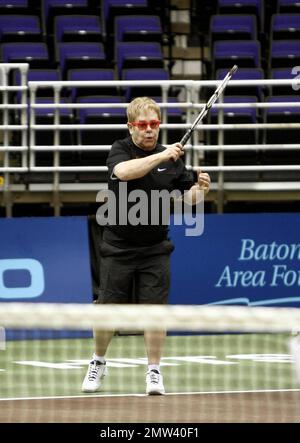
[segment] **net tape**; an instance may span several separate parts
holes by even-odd
[[[89,330],[94,328],[104,330],[131,330],[135,331],[148,330],[209,331],[215,331],[276,332],[300,332],[300,308],[270,307],[234,306],[214,305],[164,305],[90,304],[26,303],[0,303],[0,326],[7,328],[73,329],[74,330]]]

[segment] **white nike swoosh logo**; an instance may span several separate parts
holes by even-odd
[[[157,168],[158,173],[159,172],[162,172],[166,170],[168,168]]]

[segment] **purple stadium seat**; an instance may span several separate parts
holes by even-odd
[[[271,44],[270,56],[269,61],[269,68],[272,69],[278,67],[288,67],[292,68],[292,67],[300,64],[300,39],[298,40],[273,40]]]
[[[106,45],[108,54],[112,59],[114,56],[114,49],[115,35],[114,24],[116,16],[135,15],[144,15],[152,12],[148,6],[148,0],[102,0],[102,11],[103,23],[105,27],[105,33],[107,37],[107,41]]]
[[[263,94],[263,87],[254,86],[250,86],[230,87],[230,83],[229,83],[223,94],[226,95],[255,95],[262,100]],[[239,68],[235,74],[233,80],[260,80],[264,79],[264,71],[260,68]],[[229,70],[225,69],[221,69],[217,71],[216,76],[217,79],[220,80],[224,79]]]
[[[77,113],[79,123],[92,124],[126,124],[127,120],[126,113],[126,108],[118,108],[110,107],[110,104],[117,103],[124,103],[124,99],[116,96],[109,96],[105,97],[101,96],[92,96],[88,97],[82,97],[78,99],[78,103],[106,103],[108,107],[102,108],[90,108],[80,109]],[[85,145],[104,144],[111,145],[116,138],[124,138],[128,133],[127,128],[121,130],[111,129],[101,130],[101,137],[99,137],[99,130],[80,130],[78,136],[80,144]],[[82,151],[81,156],[81,164],[92,164],[105,165],[108,152],[107,150],[105,151],[100,151],[86,152]]]
[[[152,68],[146,69],[140,68],[142,69],[126,69],[122,71],[122,79],[125,80],[169,80],[169,74],[165,69],[161,68]],[[145,88],[137,86],[127,87],[125,94],[127,102],[129,101],[134,97],[143,95],[152,96],[161,96],[161,86],[149,86]]]
[[[213,50],[212,59],[213,57],[214,72],[218,69],[225,68],[230,68],[235,63],[240,67],[260,67],[260,42],[256,40],[229,40],[227,41],[216,41],[213,46]]]
[[[267,108],[265,111],[265,121],[268,123],[283,123],[285,122],[290,123],[294,122],[298,124],[300,116],[300,107],[295,107],[284,105],[279,107]],[[299,130],[283,130],[279,128],[278,130],[266,130],[266,143],[299,143]],[[268,103],[295,102],[300,102],[300,97],[296,95],[292,96],[272,96],[267,98],[266,101]],[[300,157],[299,150],[298,152]]]
[[[271,39],[296,39],[300,37],[300,13],[298,14],[275,14],[272,16],[271,27]]]
[[[116,15],[128,15],[144,13],[148,7],[148,0],[103,0],[102,5],[105,22],[109,25],[110,21],[112,25]]]
[[[56,69],[29,69],[27,75],[28,82],[33,81],[45,81],[49,82],[56,81],[61,81],[60,72]],[[37,88],[36,95],[40,97],[47,97],[51,98],[54,94],[54,89],[49,86],[49,88]],[[14,81],[16,85],[20,85],[21,83],[20,71],[16,69],[14,76]],[[19,91],[17,94],[17,102],[20,102],[21,98],[21,94]]]
[[[210,39],[212,43],[216,40],[230,40],[235,38],[240,39],[257,39],[257,31],[256,20],[254,15],[239,14],[222,14],[218,15],[214,15],[211,17],[210,28]]]
[[[254,14],[257,18],[257,23],[260,27],[261,31],[263,27],[264,15],[264,0],[217,0],[217,9],[219,14]]]
[[[52,118],[54,117],[55,109],[53,108],[38,108],[34,110],[37,117],[43,117]],[[72,109],[68,108],[60,108],[59,111],[60,117],[66,117],[72,121],[73,113]],[[38,97],[36,101],[37,103],[42,104],[53,104],[55,100],[51,97]],[[68,103],[67,99],[65,97],[61,97],[60,103]]]
[[[300,109],[300,107],[295,107],[283,105],[282,107],[267,108],[266,112],[266,116],[293,116],[293,115],[297,117],[297,121],[299,121]],[[300,97],[296,95],[292,96],[273,96],[266,98],[266,102],[270,103],[287,102],[300,102]],[[286,133],[286,130],[282,132]]]
[[[56,42],[68,41],[71,42],[79,41],[98,42],[102,41],[102,33],[100,21],[99,17],[95,15],[75,15],[71,14],[71,15],[56,16],[55,21],[55,36]]]
[[[29,4],[28,0],[0,0],[0,14],[9,14],[30,13],[29,8]]]
[[[28,81],[48,81],[46,82],[60,81],[61,79],[60,71],[56,69],[30,69],[28,72]],[[48,88],[38,88],[37,91],[37,96],[42,97],[49,97],[49,100],[54,94],[54,88],[50,87]]]
[[[278,2],[278,11],[281,13],[300,13],[300,4],[299,0],[277,0]]]
[[[1,46],[2,54],[2,58],[3,62],[10,63],[21,62],[25,62],[29,63],[31,68],[41,68],[46,67],[51,65],[47,45],[44,43],[36,43],[28,42],[26,43],[3,43]]]
[[[106,63],[106,58],[103,44],[93,42],[89,43],[85,42],[78,42],[74,43],[70,42],[66,42],[62,43],[57,43],[57,54],[58,60],[60,64],[61,72],[65,78],[68,69],[83,68],[101,67],[105,67]]]
[[[28,81],[57,81],[61,80],[60,72],[56,69],[30,69],[28,72]]]
[[[91,8],[89,8],[89,4],[88,0],[42,0],[42,14],[43,18],[44,28],[48,35],[53,34],[54,23],[54,19],[57,15],[61,15],[72,14],[72,15],[79,14],[91,14]]]
[[[265,109],[264,116],[264,121],[267,123],[298,123],[300,116],[300,107],[295,107],[283,105],[283,106]],[[282,128],[276,129],[265,129],[265,143],[278,144],[287,144],[291,143],[298,144],[299,142],[300,133],[299,129],[288,129],[282,130]],[[289,150],[286,148],[278,151],[266,151],[265,155],[266,161],[272,164],[299,164],[300,160],[300,150]],[[296,102],[300,103],[300,98],[298,94],[293,96],[271,96],[265,101],[269,103],[288,102]],[[291,178],[293,175],[292,171],[288,171],[287,174],[290,179],[299,179],[299,174],[296,170],[294,173],[295,178]]]
[[[231,107],[223,109],[224,117],[228,118],[232,123],[236,118],[239,119],[240,117],[245,118],[250,122],[255,123],[257,122],[257,109],[251,107],[247,108],[247,107],[240,108],[234,107],[234,104],[231,109]],[[224,98],[224,103],[254,103],[258,101],[256,97],[252,96],[228,96]],[[212,107],[211,112],[211,116],[212,118],[217,116],[219,111],[216,107]]]
[[[270,77],[273,79],[281,80],[284,79],[291,79],[291,80],[295,79],[296,74],[294,73],[292,68],[288,67],[290,68],[276,68],[271,70]],[[293,85],[275,85],[269,88],[271,92],[270,95],[295,95],[295,92],[292,86]]]
[[[104,119],[100,122],[112,123],[110,119],[112,118],[114,119],[117,117],[119,123],[126,123],[126,108],[116,108],[108,106],[112,103],[120,103],[125,101],[121,97],[113,96],[90,96],[88,97],[81,97],[77,100],[79,104],[80,103],[107,103],[107,108],[86,108],[78,110],[79,122],[82,123],[87,123],[88,121],[92,124],[92,120],[96,120],[97,123],[99,123],[99,118]],[[112,122],[116,124],[116,121]]]
[[[121,42],[116,44],[115,52],[118,72],[120,76],[123,69],[136,68],[159,68],[163,67],[163,55],[161,46],[159,43],[141,42],[137,43],[131,42]]]
[[[162,30],[161,21],[159,16],[143,15],[128,15],[124,16],[117,16],[115,19],[115,25],[114,25],[116,40],[120,42],[123,41],[161,41],[162,35]]]
[[[89,69],[72,69],[68,71],[67,79],[71,81],[110,81],[115,80],[115,74],[113,69],[102,69],[93,68]],[[72,101],[81,96],[87,96],[104,95],[102,96],[114,95],[119,96],[119,89],[115,87],[109,85],[105,87],[96,87],[98,86],[72,88],[71,95]]]
[[[41,40],[41,31],[40,20],[38,16],[24,15],[0,15],[0,42],[31,41],[36,41]]]

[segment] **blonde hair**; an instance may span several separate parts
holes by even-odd
[[[149,110],[151,110],[157,113],[159,121],[161,118],[161,112],[159,107],[157,103],[152,99],[148,97],[138,97],[131,101],[127,109],[127,114],[128,122],[130,122],[135,121],[138,116],[139,116],[141,112]]]

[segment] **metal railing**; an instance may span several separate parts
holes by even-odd
[[[164,145],[178,140],[169,140],[170,131],[186,131],[204,105],[204,100],[200,98],[206,88],[215,88],[221,81],[85,81],[27,82],[28,64],[1,64],[0,71],[4,80],[0,89],[2,96],[2,103],[0,107],[2,118],[0,129],[3,135],[0,150],[3,156],[0,172],[4,176],[3,201],[8,216],[12,211],[14,183],[11,179],[15,174],[29,177],[23,190],[26,194],[48,192],[52,199],[56,215],[60,213],[61,193],[80,189],[94,191],[107,184],[103,179],[82,183],[79,175],[83,173],[105,173],[107,169],[105,164],[85,164],[61,163],[61,154],[66,153],[109,152],[111,144],[85,144],[81,142],[82,131],[99,131],[99,137],[106,131],[112,131],[112,142],[118,138],[118,131],[123,131],[127,128],[125,119],[123,124],[94,124],[82,122],[76,116],[77,112],[84,109],[126,109],[128,103],[82,103],[66,100],[66,92],[76,88],[96,88],[104,93],[107,87],[122,88],[135,87],[144,88],[147,96],[147,88],[158,87],[161,91],[161,106],[162,112],[161,141]],[[244,103],[225,103],[221,101],[213,107],[218,109],[217,122],[212,124],[207,120],[198,126],[189,143],[185,146],[186,152],[185,161],[188,168],[195,170],[204,164],[204,169],[216,175],[216,179],[212,185],[213,197],[217,204],[218,210],[222,211],[224,200],[224,193],[248,191],[254,192],[283,190],[294,193],[300,190],[300,173],[299,180],[285,178],[276,182],[259,183],[250,180],[245,184],[243,180],[227,181],[226,174],[232,172],[285,172],[293,171],[297,174],[300,169],[300,161],[292,164],[240,164],[229,165],[224,163],[224,154],[228,152],[260,152],[287,150],[292,151],[300,151],[300,143],[266,143],[261,136],[255,143],[244,143],[240,145],[223,143],[226,131],[239,131],[244,130],[256,132],[270,130],[300,130],[300,122],[270,123],[263,121],[255,123],[224,123],[224,112],[229,108],[252,108],[258,111],[278,107],[299,108],[300,102],[293,101],[273,103],[258,102]],[[293,80],[233,80],[228,84],[228,88],[243,87],[256,87],[289,86],[296,91],[299,87],[299,80]],[[170,108],[182,109],[182,122],[168,123],[168,111]],[[53,90],[53,103],[41,103],[39,99],[41,92],[45,88]],[[19,69],[21,76],[20,86],[9,85],[9,75],[14,69]],[[37,143],[37,136],[46,132],[54,134],[51,143]],[[50,123],[41,122],[39,111],[47,108],[52,119]],[[216,152],[217,156],[215,165],[205,165],[206,154]],[[51,154],[51,164],[39,164],[38,157],[47,152]],[[62,175],[67,173],[77,174],[79,182],[75,184],[63,179]],[[18,165],[11,165],[10,153],[20,153],[21,157]],[[73,134],[74,143],[62,144],[62,134]],[[217,134],[215,144],[207,143],[206,134],[214,132]],[[10,124],[10,114],[12,111],[19,113],[18,123]],[[71,117],[67,124],[63,121],[62,110],[69,110]],[[14,133],[20,133],[18,145],[10,144]],[[12,92],[20,94],[19,99],[12,103],[9,96]],[[174,88],[179,96],[178,101],[170,102]],[[48,177],[45,183],[38,183],[37,178],[42,174]]]
[[[1,123],[0,130],[1,135],[0,156],[0,174],[2,177],[2,182],[3,202],[6,208],[6,213],[8,216],[12,214],[12,191],[11,174],[28,172],[28,167],[27,163],[28,155],[28,142],[27,91],[28,87],[27,82],[27,76],[29,65],[25,63],[14,64],[2,63],[0,66],[0,93],[2,97],[2,102],[0,105]],[[10,115],[11,111],[19,111],[19,120],[17,124],[10,124]],[[16,70],[19,72],[20,86],[10,85],[13,81],[12,76]],[[11,103],[10,94],[16,92],[20,94],[19,99],[19,103]],[[21,153],[20,159],[16,164],[12,164],[14,159],[12,159],[11,154]],[[14,144],[14,139],[13,135],[17,131],[20,135],[19,140],[19,144]]]

